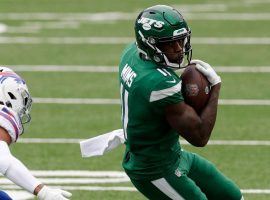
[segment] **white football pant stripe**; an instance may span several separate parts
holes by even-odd
[[[159,178],[161,179],[158,179],[150,182],[154,185],[161,191],[166,195],[172,199],[173,200],[184,200],[184,198],[179,194],[175,190],[164,178]]]

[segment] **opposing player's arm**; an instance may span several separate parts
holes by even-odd
[[[7,131],[4,128],[0,127],[0,173],[6,176],[6,177],[17,185],[34,194],[38,196],[38,199],[43,200],[67,200],[71,195],[69,192],[58,189],[52,189],[48,187],[43,185],[40,181],[35,178],[22,162],[12,155],[10,151],[8,146],[11,142],[11,138]]]
[[[217,111],[218,98],[221,84],[219,83],[212,87],[211,92],[209,100],[206,106],[199,116],[194,109],[188,105],[183,102],[176,104],[170,105],[165,108],[166,116],[167,119],[172,128],[179,132],[180,135],[193,145],[201,147],[206,145],[209,139],[215,123]]]
[[[10,136],[4,128],[0,127],[0,141],[4,141],[5,142],[9,145],[11,144],[12,140]]]

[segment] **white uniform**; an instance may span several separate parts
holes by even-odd
[[[6,106],[2,105],[0,105],[0,126],[6,130],[10,136],[12,140],[12,142],[16,142],[20,134],[21,135],[23,132],[23,127],[20,119],[17,113],[16,113],[11,109]]]
[[[16,142],[19,136],[23,133],[22,119],[25,124],[31,120],[30,113],[32,99],[28,91],[25,81],[19,76],[11,70],[7,68],[0,67],[0,126],[7,131],[11,138],[12,142]],[[0,140],[0,173],[17,185],[34,194],[35,189],[42,183],[33,176],[23,163],[11,154],[9,147],[6,141]],[[68,200],[69,197],[71,197],[71,193],[58,189],[52,189],[44,185],[37,195],[39,200]]]

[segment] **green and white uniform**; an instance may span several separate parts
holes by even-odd
[[[164,109],[167,105],[179,103],[184,100],[181,94],[181,81],[174,71],[170,69],[158,68],[156,64],[150,61],[144,61],[139,57],[135,43],[128,47],[123,56],[120,65],[119,75],[120,77],[122,104],[122,114],[123,126],[126,138],[126,144],[127,148],[126,157],[128,160],[124,161],[123,165],[129,176],[135,179],[139,179],[144,178],[153,179],[161,176],[169,170],[176,167],[179,161],[178,156],[181,149],[179,143],[179,134],[172,130],[165,118]]]
[[[182,151],[179,142],[179,134],[171,128],[166,119],[165,114],[165,107],[172,104],[176,104],[183,101],[183,97],[181,93],[181,79],[172,69],[166,68],[160,68],[153,61],[141,59],[135,44],[131,44],[124,50],[119,67],[119,73],[122,107],[122,120],[126,141],[126,150],[123,161],[123,167],[137,189],[150,199],[235,199],[240,200],[241,194],[238,188],[229,180],[222,175],[210,162],[199,156],[190,152]],[[220,185],[218,190],[216,184]],[[224,197],[218,195],[222,193]]]

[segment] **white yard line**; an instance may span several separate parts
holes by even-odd
[[[270,141],[266,141],[250,140],[210,140],[208,144],[206,145],[228,145],[245,146],[270,146]],[[187,144],[189,143],[185,142],[183,143]],[[181,143],[182,145],[182,142]]]
[[[269,45],[270,43],[270,38],[268,37],[259,37],[255,38],[251,37],[199,37],[197,37],[192,38],[192,44],[198,44],[217,45],[256,45]]]
[[[42,143],[49,144],[79,144],[80,140],[81,141],[85,139],[73,138],[69,138],[71,139],[65,138],[19,138],[17,142],[20,143],[25,143],[38,144]],[[227,145],[246,146],[270,146],[270,141],[268,140],[264,141],[256,140],[210,140],[208,144],[209,145]],[[189,143],[183,140],[182,140],[179,142],[183,145],[189,145]],[[86,172],[82,172],[80,173],[84,173]]]
[[[41,177],[89,177],[112,178],[126,178],[127,176],[125,172],[123,171],[97,171],[79,170],[45,170],[47,171],[41,170],[32,170],[31,172],[34,176]]]
[[[170,5],[174,8],[184,13],[185,16],[185,13],[205,12],[210,12],[208,11],[216,12],[221,11],[219,12],[224,12],[228,10],[229,6],[228,4],[218,3],[209,4],[205,3],[201,3],[203,4],[178,4]]]
[[[7,66],[9,67],[15,71],[21,72],[19,71],[34,72],[87,72],[91,73],[89,72],[97,73],[95,72],[104,73],[118,72],[118,67],[114,66],[95,66],[73,65],[10,65],[12,66]],[[270,66],[266,68],[269,69],[269,73],[270,71]]]
[[[53,12],[48,13],[44,12],[40,13],[34,12],[36,13],[1,13],[0,16],[0,20],[20,20],[24,21],[39,20],[54,20],[61,21],[59,20],[70,21],[92,21],[96,22],[101,21],[101,22],[108,21],[115,21],[132,20],[136,19],[136,15],[139,13],[134,13],[114,12],[110,12],[90,13],[51,13]]]
[[[0,23],[0,33],[3,33],[7,31],[7,25],[2,23]]]
[[[10,37],[0,36],[0,44],[57,44],[55,45],[64,44],[70,44],[74,45],[79,44],[102,44],[106,45],[111,44],[111,45],[116,44],[126,44],[131,42],[135,40],[133,38],[125,37]]]
[[[226,20],[235,21],[253,21],[264,20],[268,21],[270,18],[270,13],[185,13],[186,18],[192,20],[223,20],[228,21]]]
[[[120,104],[120,100],[118,99],[110,99],[92,98],[83,98],[85,99],[79,98],[39,98],[35,97],[33,98],[35,103],[48,104],[81,104],[106,105],[118,105]]]
[[[137,191],[135,187],[119,186],[96,186],[94,185],[88,186],[88,184],[103,183],[129,183],[130,181],[127,175],[122,171],[92,171],[82,170],[84,171],[78,170],[58,170],[54,171],[48,170],[50,171],[42,170],[32,170],[32,174],[38,177],[43,177],[38,179],[48,184],[53,188],[61,188],[66,190],[77,191],[128,191],[132,192]],[[21,188],[15,185],[10,181],[5,178],[1,174],[0,178],[1,188],[8,192],[10,195],[13,191],[11,190],[18,190],[17,196],[18,194],[19,196]],[[270,189],[241,189],[242,193],[247,194],[270,194]],[[30,196],[24,195],[26,194],[21,194],[24,198]],[[96,177],[94,178],[88,178],[90,177]],[[81,184],[83,185],[75,185],[77,184]],[[87,184],[86,187],[84,184]],[[54,185],[57,184],[57,186]]]
[[[254,66],[250,67],[244,66],[218,66],[214,68],[217,72],[228,73],[269,73],[270,71],[270,66]]]
[[[131,180],[127,177],[119,178],[86,178],[82,177],[84,178],[39,178],[39,179],[42,183],[49,184],[88,184],[108,183],[127,183]],[[0,178],[0,184],[3,185],[11,185],[14,183],[9,180],[5,178]]]
[[[19,138],[17,142],[18,143],[28,143],[37,144],[41,143],[48,144],[78,144],[83,140],[85,139],[73,138]]]
[[[110,44],[111,45],[126,44],[135,40],[131,37],[14,37],[0,36],[0,44],[50,44],[54,45],[65,44],[75,45],[92,44],[101,44],[106,45]],[[215,45],[270,45],[270,37],[192,37],[192,44]]]
[[[118,72],[118,67],[116,66],[104,66],[84,65],[13,65],[9,66],[6,67],[9,67],[15,71],[22,72],[75,72],[80,72],[99,73],[107,73]],[[269,73],[270,71],[270,66],[249,66],[251,67],[245,66],[215,66],[215,70],[218,72],[227,73]]]
[[[86,21],[101,22],[116,21],[135,20],[138,14],[139,13],[111,12],[105,12],[101,13],[0,13],[0,20],[21,20],[23,21],[28,20],[55,20],[60,21],[58,20],[71,21]],[[188,20],[220,20],[243,21],[249,21],[266,20],[270,20],[270,13],[223,13],[225,12],[220,13],[218,12],[212,13],[202,12],[204,13],[196,12],[186,12],[189,10],[183,11],[183,12]],[[227,9],[223,7],[222,9]]]
[[[241,189],[242,193],[247,194],[270,194],[270,189],[242,189],[242,191]]]
[[[270,4],[270,0],[244,0],[244,3],[247,4]]]
[[[117,186],[51,186],[49,187],[55,188],[59,188],[70,191],[122,191],[137,192],[137,190],[135,187]],[[244,194],[270,194],[270,189],[241,189],[241,192]],[[20,188],[14,185],[1,185],[1,189],[8,190],[20,189]]]
[[[252,106],[254,105],[257,106],[269,106],[270,104],[270,100],[266,99],[267,100],[255,99],[219,99],[218,103],[220,104],[218,105],[231,105],[246,106],[250,106],[248,105]]]
[[[35,103],[42,104],[77,104],[96,105],[119,105],[121,100],[117,99],[89,98],[44,98],[34,97],[33,99]],[[261,99],[220,99],[219,102],[220,105],[230,105],[249,106],[253,106],[251,105],[258,106],[262,105],[266,106],[270,106],[270,100],[266,99],[265,100]]]

